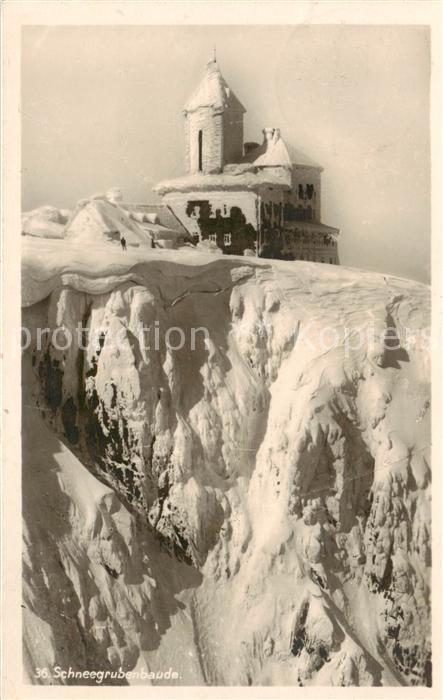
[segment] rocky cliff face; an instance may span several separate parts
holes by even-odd
[[[28,294],[23,323],[33,334],[24,356],[24,375],[25,661],[32,682],[35,666],[115,669],[175,667],[179,684],[426,685],[431,680],[429,600],[430,542],[430,405],[427,336],[428,290],[424,286],[403,280],[327,266],[218,259],[200,264],[170,255],[92,274],[93,262],[74,260],[38,280],[24,268]],[[49,328],[38,348],[37,328]],[[140,325],[149,329],[140,343]]]

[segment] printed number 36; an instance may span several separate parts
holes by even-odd
[[[37,678],[48,678],[48,669],[46,668],[36,668],[36,672],[35,674]]]

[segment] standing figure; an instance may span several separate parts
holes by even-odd
[[[123,235],[120,240],[121,244],[123,250],[126,250],[126,240]]]

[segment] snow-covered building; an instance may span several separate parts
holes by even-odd
[[[244,107],[223,78],[216,60],[208,62],[204,78],[184,108],[185,127],[186,163],[187,173],[181,177],[160,182],[154,189],[196,241],[209,239],[227,254],[243,254],[245,250],[252,249],[262,257],[309,260],[334,264],[338,264],[337,238],[340,230],[321,223],[321,167],[285,143],[278,128],[270,127],[263,129],[264,143],[244,142]]]
[[[60,236],[68,240],[80,242],[84,244],[101,242],[119,245],[123,237],[129,247],[146,247],[175,248],[189,238],[189,234],[179,221],[170,208],[166,205],[149,205],[125,203],[120,190],[113,188],[105,194],[98,194],[82,200],[78,203],[77,208],[64,228]]]

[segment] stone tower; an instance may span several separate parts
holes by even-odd
[[[243,154],[243,116],[246,110],[224,80],[215,58],[207,64],[206,72],[202,81],[184,108],[186,148],[186,164],[188,173],[207,173],[221,172],[225,164],[239,162]]]

